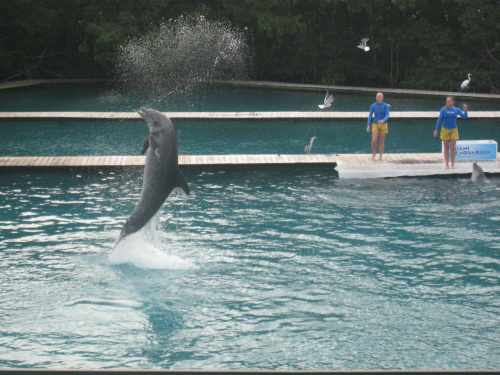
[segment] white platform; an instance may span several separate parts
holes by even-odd
[[[336,165],[336,169],[341,179],[357,179],[378,178],[393,177],[416,176],[454,175],[462,174],[465,175],[472,173],[472,162],[466,161],[455,162],[455,169],[444,169],[444,161],[440,162],[422,163],[407,163],[379,162],[371,164],[351,165]],[[485,173],[500,173],[500,161],[482,161],[478,162]]]

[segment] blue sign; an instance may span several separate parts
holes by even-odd
[[[457,141],[455,151],[456,149],[456,160],[496,160],[497,156],[497,142],[490,140],[471,140],[469,141],[465,140],[463,141]]]

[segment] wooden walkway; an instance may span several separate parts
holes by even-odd
[[[173,120],[227,121],[243,120],[280,121],[331,120],[366,120],[368,116],[368,112],[345,112],[323,111],[307,112],[294,111],[290,112],[165,112],[163,113]],[[136,112],[0,112],[0,120],[12,120],[35,121],[39,120],[62,121],[105,121],[122,120],[137,121],[142,119]],[[433,111],[401,111],[399,112],[391,112],[391,120],[435,120],[439,117],[439,112]],[[500,119],[500,111],[474,111],[469,114],[469,120]]]
[[[25,80],[15,81],[0,83],[0,90],[26,87],[39,85],[50,84],[90,84],[107,83],[111,83],[112,81],[108,79],[36,79],[34,80]]]
[[[500,94],[476,93],[464,92],[462,91],[450,92],[426,90],[410,89],[379,88],[367,87],[338,86],[334,85],[324,85],[306,84],[290,83],[259,81],[242,81],[235,80],[233,81],[213,81],[216,83],[238,86],[256,88],[265,88],[287,90],[314,91],[322,91],[339,92],[375,94],[382,91],[387,96],[392,93],[395,96],[423,96],[440,97],[444,98],[447,96],[452,95],[457,98],[472,98],[490,100],[500,100]]]
[[[210,83],[257,88],[266,88],[286,90],[313,91],[322,91],[329,90],[332,92],[339,92],[375,94],[380,91],[386,94],[392,94],[395,96],[418,96],[445,97],[449,95],[453,95],[457,98],[471,98],[491,100],[500,100],[500,94],[475,93],[459,91],[455,92],[449,92],[425,90],[384,88],[362,87],[327,85],[288,83],[263,81],[239,80],[232,80],[228,81],[220,80],[214,80]],[[74,84],[97,83],[107,83],[112,84],[116,82],[109,79],[37,79],[35,80],[24,80],[0,83],[0,90],[47,84]]]
[[[293,166],[301,167],[314,166],[329,166],[333,168],[336,164],[336,155],[317,155],[313,154],[293,155],[257,154],[255,155],[179,155],[179,165],[185,167],[241,167],[250,166],[254,167]],[[68,156],[56,157],[40,156],[38,157],[0,157],[0,168],[27,167],[109,167],[132,166],[140,166],[144,165],[146,156]]]
[[[384,161],[371,160],[371,154],[340,154],[283,155],[267,154],[245,155],[179,155],[179,165],[184,168],[218,169],[233,168],[249,168],[253,169],[280,168],[327,168],[336,169],[340,178],[368,178],[462,174],[469,174],[473,171],[471,161],[457,162],[455,170],[444,170],[443,158],[441,153],[409,153],[405,154],[384,154]],[[16,168],[66,168],[71,167],[84,168],[107,167],[124,167],[143,166],[145,162],[145,156],[67,156],[58,157],[41,156],[37,157],[0,157],[0,170]],[[478,162],[486,173],[500,174],[500,153],[497,160]]]

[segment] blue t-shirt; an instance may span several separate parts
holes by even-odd
[[[379,102],[372,104],[370,108],[370,113],[368,118],[367,125],[370,126],[372,122],[378,125],[378,121],[382,120],[385,124],[389,118],[389,106],[385,103],[377,103]],[[372,118],[373,114],[374,116],[373,121]]]
[[[435,130],[438,130],[439,126],[442,121],[444,129],[453,129],[457,128],[456,120],[458,115],[467,120],[468,116],[467,111],[463,112],[458,108],[454,107],[446,109],[443,107],[440,111],[439,117],[437,121]]]

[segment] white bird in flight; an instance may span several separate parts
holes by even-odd
[[[329,94],[328,90],[327,92],[324,100],[324,104],[318,105],[319,108],[322,109],[326,108],[331,106],[331,104],[334,100],[334,96]]]
[[[469,72],[468,77],[468,79],[463,81],[461,84],[461,88],[462,90],[466,89],[469,83],[470,83],[470,79],[471,75]]]
[[[305,146],[305,147],[304,151],[308,154],[310,154],[310,152],[312,148],[313,142],[317,137],[312,137],[309,144]]]
[[[371,48],[367,46],[367,41],[368,43],[369,38],[363,38],[360,43],[357,47],[364,50],[365,51],[369,51],[370,49]]]

